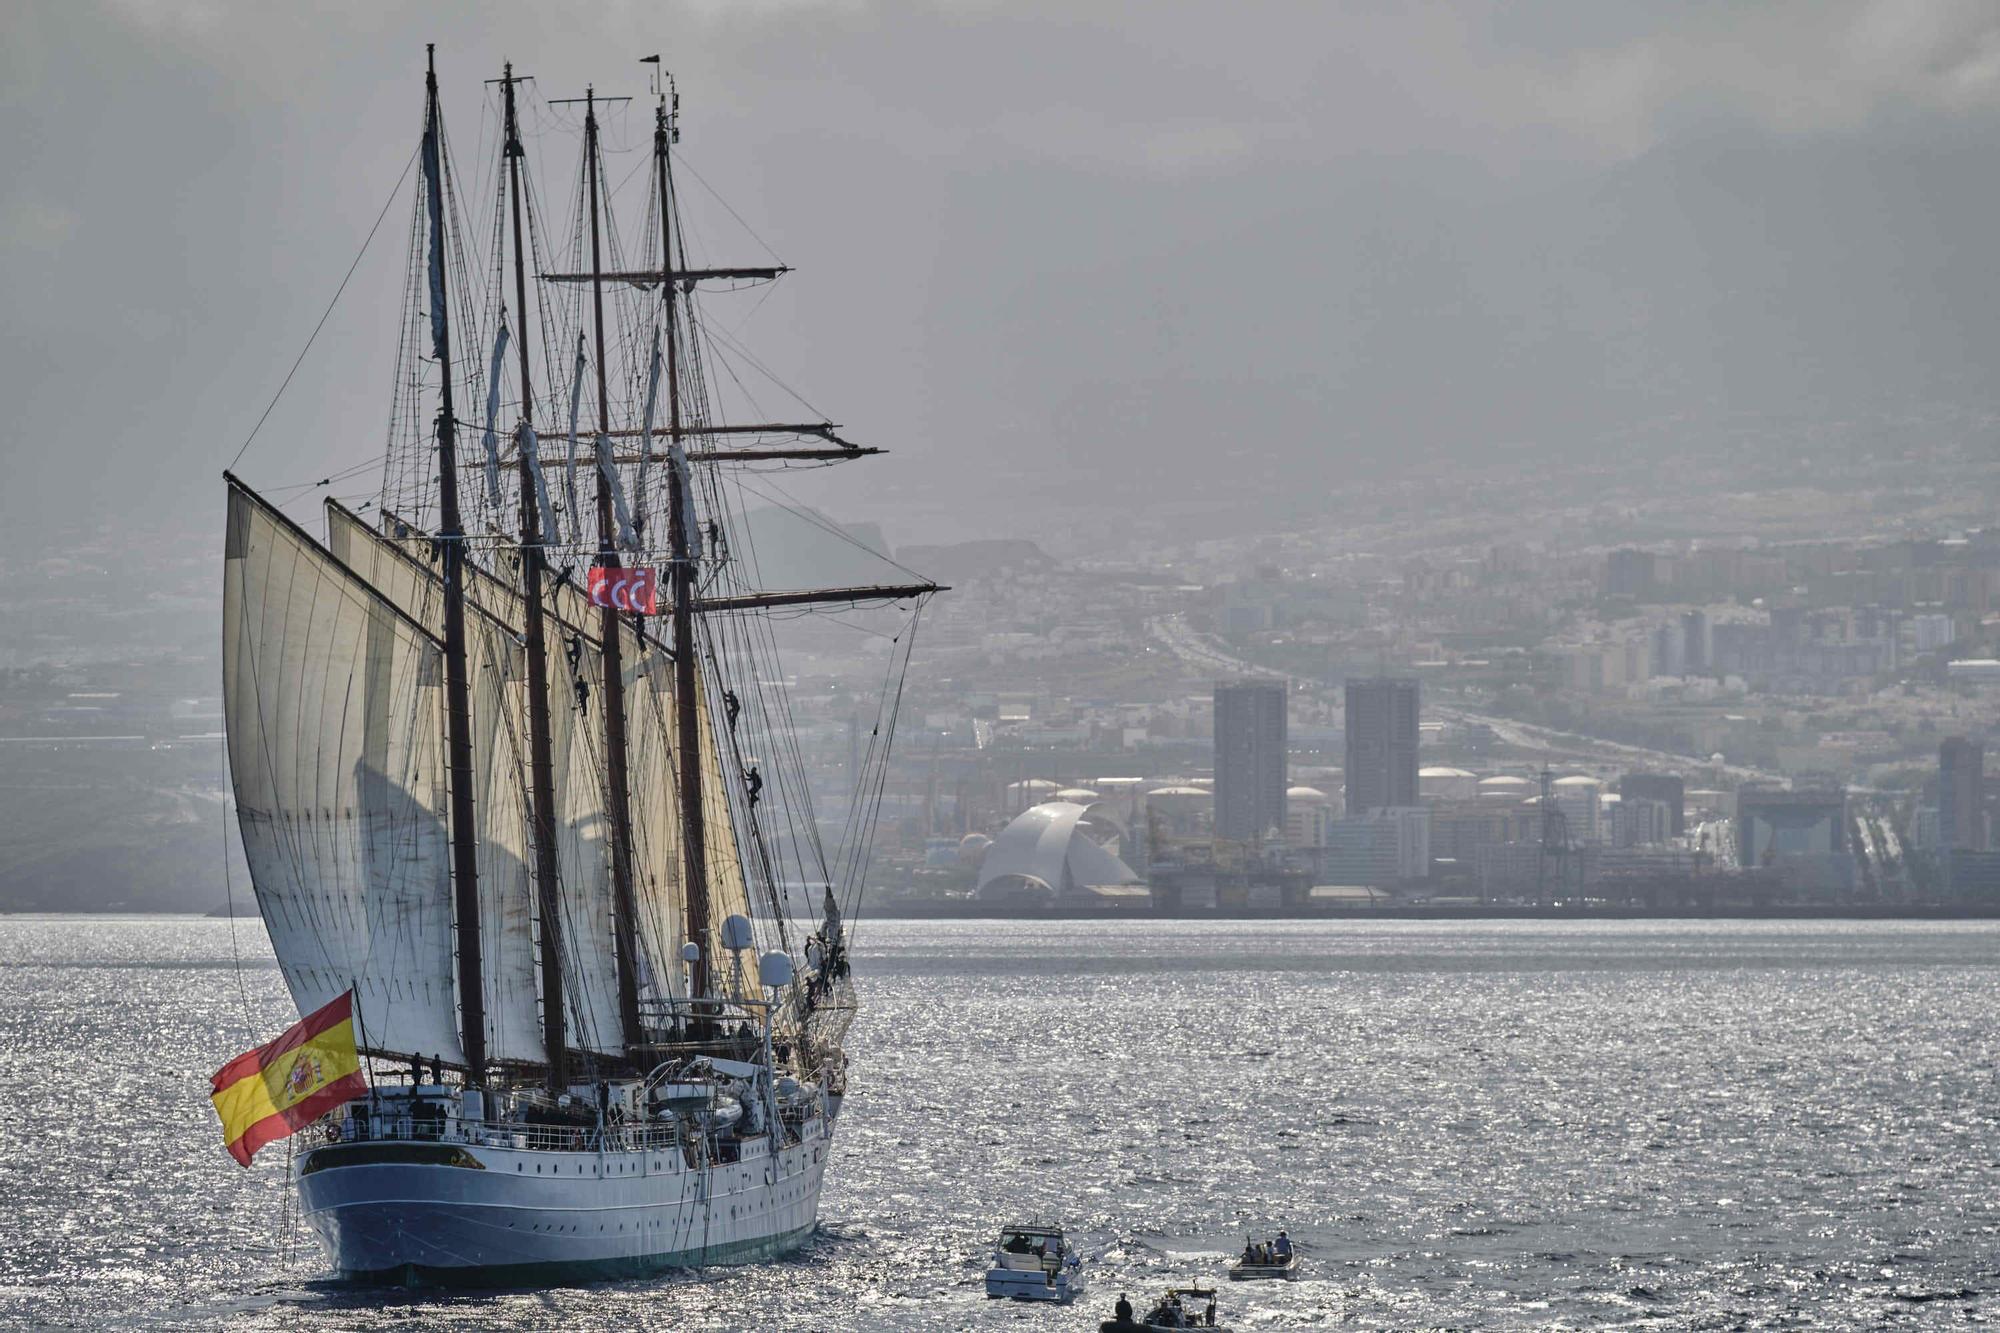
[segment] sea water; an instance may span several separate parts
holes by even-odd
[[[861,922],[854,957],[864,1008],[851,1037],[852,1078],[814,1241],[792,1261],[583,1288],[463,1295],[357,1292],[331,1281],[287,1189],[283,1143],[243,1170],[225,1156],[206,1092],[211,1071],[295,1018],[256,920],[0,918],[0,1325],[281,1329],[1093,1329],[1122,1290],[1139,1306],[1167,1285],[1220,1285],[1221,1321],[1237,1327],[1725,1328],[1927,1326],[2000,1317],[2000,927],[1981,923],[1723,922]],[[986,1301],[980,1280],[998,1226],[1030,1217],[1065,1224],[1088,1256],[1089,1295],[1069,1310]],[[1306,1257],[1298,1283],[1219,1282],[1243,1242],[1283,1226]]]

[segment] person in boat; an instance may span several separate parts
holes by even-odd
[[[1121,1292],[1114,1307],[1114,1319],[1120,1323],[1133,1323],[1133,1308],[1125,1292]]]
[[[1255,1265],[1258,1261],[1258,1246],[1247,1236],[1241,1262],[1246,1265]]]
[[[1287,1233],[1281,1229],[1272,1247],[1276,1262],[1281,1265],[1288,1263],[1292,1257],[1293,1249]]]

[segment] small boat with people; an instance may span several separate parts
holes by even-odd
[[[1281,1229],[1273,1241],[1257,1242],[1247,1238],[1243,1252],[1229,1270],[1229,1279],[1237,1281],[1264,1280],[1296,1280],[1301,1262],[1286,1232]]]
[[[995,1243],[992,1265],[986,1275],[987,1298],[1068,1303],[1084,1290],[1085,1282],[1081,1267],[1081,1258],[1060,1227],[1028,1223],[1003,1227]]]
[[[1142,1317],[1135,1316],[1134,1308],[1125,1294],[1120,1293],[1112,1318],[1099,1323],[1099,1333],[1168,1333],[1173,1330],[1204,1329],[1228,1333],[1227,1327],[1216,1324],[1216,1288],[1179,1287],[1169,1289]]]

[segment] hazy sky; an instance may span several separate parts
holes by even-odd
[[[1579,449],[1654,448],[1745,417],[1785,423],[1992,405],[2000,339],[2000,7],[1970,2],[1379,4],[965,2],[922,5],[763,0],[685,4],[300,6],[202,0],[33,0],[11,6],[0,52],[0,310],[8,472],[0,554],[46,548],[66,524],[219,525],[222,470],[284,375],[408,160],[419,126],[424,41],[435,41],[461,173],[487,172],[495,108],[483,84],[511,56],[547,97],[645,92],[640,55],[663,52],[684,93],[685,158],[797,273],[764,302],[717,307],[717,317],[852,435],[898,454],[787,484],[799,498],[884,525],[892,541],[1072,533],[1096,509],[1332,491],[1344,476],[1505,449],[1533,463]],[[382,452],[407,211],[400,200],[305,367],[241,467],[253,484],[301,482]],[[553,214],[569,196],[574,123],[538,113],[535,149]],[[698,191],[688,201],[712,260],[762,258],[754,242]],[[640,102],[609,128],[613,180],[641,163],[648,111]]]

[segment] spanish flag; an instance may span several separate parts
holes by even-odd
[[[266,1144],[295,1132],[343,1102],[362,1095],[368,1090],[354,1040],[352,989],[300,1021],[274,1041],[235,1058],[212,1076],[212,1100],[221,1121],[228,1152],[247,1168],[255,1152]]]

